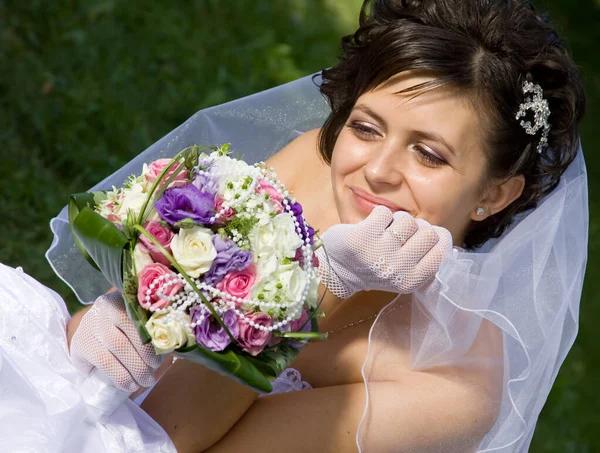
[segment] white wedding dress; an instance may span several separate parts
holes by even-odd
[[[119,392],[82,374],[71,365],[66,336],[66,326],[70,316],[61,297],[22,271],[0,264],[0,452],[66,453],[175,452],[174,446],[162,428],[138,406],[142,397],[135,402],[122,398]],[[307,389],[311,386],[303,381],[296,370],[288,369],[273,383],[274,393]]]

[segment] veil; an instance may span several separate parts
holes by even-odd
[[[501,238],[489,241],[477,251],[466,251],[456,248],[446,256],[434,282],[413,295],[409,303],[401,295],[382,310],[370,330],[368,354],[363,367],[368,402],[355,437],[361,452],[397,451],[401,437],[423,438],[423,444],[408,451],[465,452],[527,452],[538,417],[561,365],[577,334],[579,306],[587,256],[588,221],[587,178],[581,150],[555,190],[544,199],[536,209],[521,216]],[[91,190],[99,190],[121,185],[129,174],[140,173],[144,162],[171,156],[192,143],[213,144],[228,142],[249,162],[265,160],[303,132],[321,126],[330,110],[310,76],[276,88],[199,112]],[[389,392],[376,392],[377,383],[386,381],[394,373],[400,373],[408,367],[425,378],[429,375],[460,382],[462,391],[442,396],[427,420],[431,421],[426,432],[407,432],[410,428],[401,424],[390,426],[390,405],[396,411],[406,411],[409,403]],[[72,239],[65,207],[50,223],[55,238],[46,255],[55,272],[72,288],[81,302],[88,303],[107,291],[111,285],[81,257]],[[424,413],[433,409],[412,402],[409,410]],[[409,316],[410,329],[399,328]],[[386,429],[372,429],[385,422]]]

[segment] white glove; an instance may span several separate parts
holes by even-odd
[[[156,381],[154,374],[162,362],[162,357],[156,354],[151,344],[142,344],[137,329],[128,317],[125,308],[125,303],[119,293],[115,291],[98,298],[92,307],[83,317],[72,339],[70,349],[72,363],[77,368],[86,373],[90,373],[96,368],[112,381],[113,385],[120,390],[130,393],[137,391],[141,387],[151,387]]]
[[[376,290],[404,294],[413,292],[434,277],[447,251],[452,248],[452,236],[446,229],[432,225],[421,219],[414,219],[410,214],[403,212],[392,213],[387,207],[377,206],[366,219],[357,224],[343,224],[335,225],[324,232],[322,236],[323,246],[316,251],[319,262],[319,273],[322,281],[332,293],[341,298],[349,298],[354,292]]]

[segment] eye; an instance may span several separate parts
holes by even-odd
[[[417,153],[418,159],[422,161],[426,165],[432,167],[439,167],[447,164],[447,162],[427,148],[421,145],[412,145],[412,149]]]
[[[353,121],[347,125],[353,132],[357,137],[364,139],[372,139],[380,137],[380,135],[378,131],[367,123]]]

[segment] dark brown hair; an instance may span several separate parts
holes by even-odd
[[[478,247],[488,239],[500,236],[517,214],[534,208],[541,199],[556,187],[562,174],[576,156],[579,145],[577,126],[584,112],[585,98],[581,81],[572,59],[546,18],[538,14],[528,1],[502,0],[365,0],[361,12],[359,29],[353,34],[342,38],[342,53],[338,65],[322,71],[321,91],[331,105],[331,112],[320,133],[319,148],[324,159],[329,162],[338,136],[358,98],[395,75],[407,70],[420,71],[436,75],[435,80],[417,88],[450,85],[467,94],[478,110],[485,113],[488,172],[489,178],[508,178],[515,175],[524,175],[525,186],[521,197],[502,211],[480,222],[473,221],[464,241],[467,248]],[[551,109],[548,145],[540,155],[535,151],[542,134],[528,135],[515,117],[524,98],[522,87],[525,80],[540,84]]]

